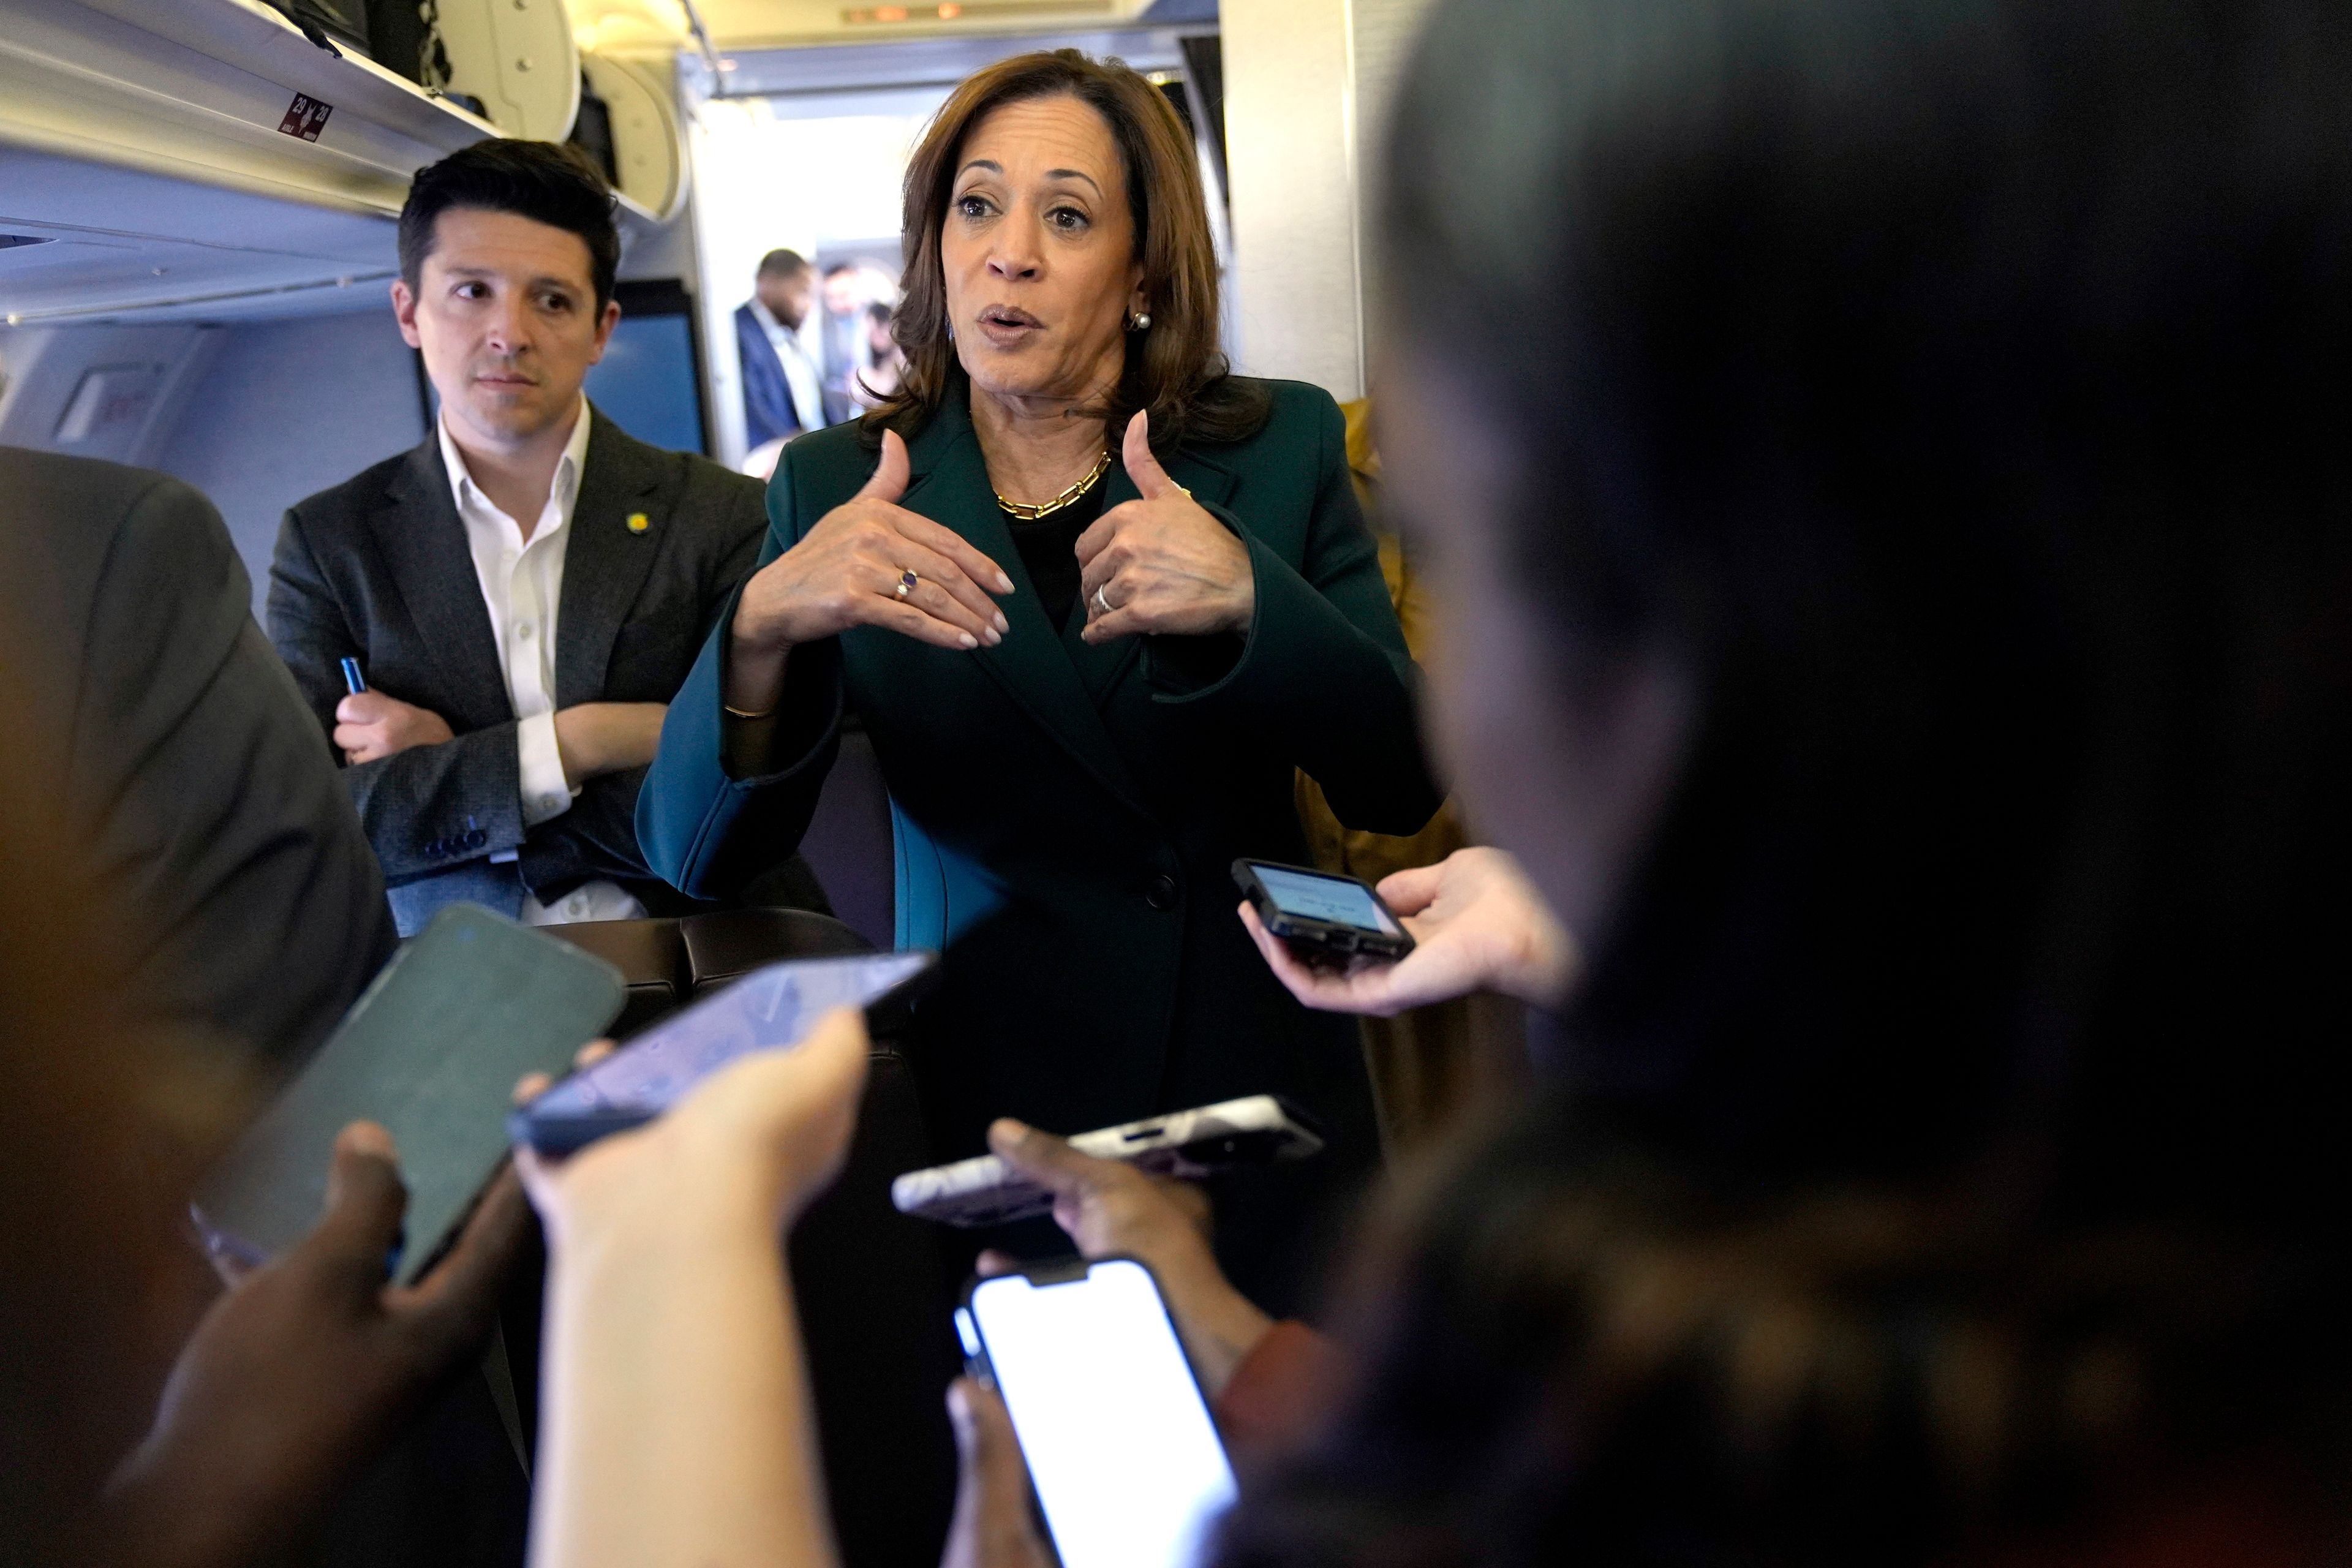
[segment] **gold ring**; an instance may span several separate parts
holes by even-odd
[[[919,580],[918,573],[913,569],[909,568],[903,571],[895,591],[895,596],[900,599],[906,599],[918,584]]]

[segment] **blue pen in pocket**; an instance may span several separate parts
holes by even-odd
[[[349,693],[354,695],[365,692],[368,689],[362,675],[359,660],[354,657],[346,656],[340,660],[341,668]]]

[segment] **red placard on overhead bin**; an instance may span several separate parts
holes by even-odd
[[[316,142],[333,110],[331,105],[298,92],[278,128],[281,132]]]

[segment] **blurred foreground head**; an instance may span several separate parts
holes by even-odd
[[[1382,437],[1388,485],[1442,605],[1434,722],[1475,822],[1524,859],[1595,955],[1559,1047],[1564,1101],[1486,1146],[1394,1215],[1363,1327],[1375,1363],[1349,1426],[1235,1536],[1236,1562],[1917,1561],[2061,1528],[2140,1489],[2229,1510],[2232,1466],[2262,1473],[2256,1513],[2276,1523],[2343,1457],[2346,1138],[2336,1129],[2352,745],[2352,24],[2333,3],[1462,0],[1438,7],[1401,96],[1384,164]]]
[[[0,774],[0,1076],[8,1101],[0,1141],[0,1564],[110,1562],[110,1545],[97,1535],[96,1499],[108,1474],[146,1430],[165,1371],[213,1285],[186,1231],[186,1195],[203,1151],[216,1148],[244,1088],[221,1077],[218,1053],[204,1051],[126,985],[132,931],[118,892],[99,879],[48,784],[66,742],[36,695],[58,685],[23,678],[41,651],[0,616],[0,721],[16,746]]]

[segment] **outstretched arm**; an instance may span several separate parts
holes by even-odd
[[[550,1257],[543,1419],[530,1538],[534,1568],[738,1563],[822,1568],[836,1560],[819,1468],[810,1391],[780,1233],[837,1172],[852,1131],[869,1046],[858,1016],[841,1009],[797,1048],[755,1055],[714,1076],[656,1123],[602,1142],[559,1165],[519,1151],[518,1164],[547,1226]]]

